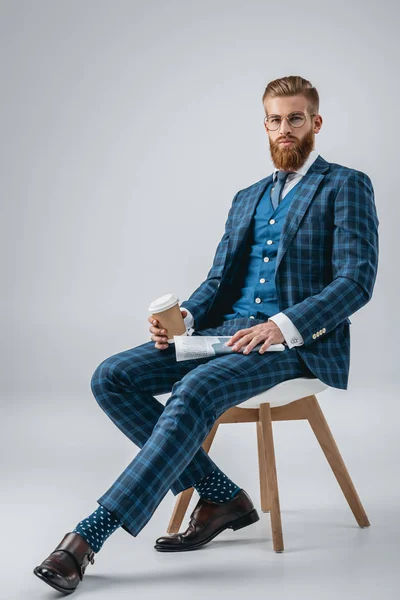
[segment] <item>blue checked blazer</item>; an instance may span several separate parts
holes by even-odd
[[[329,163],[319,155],[300,182],[285,219],[277,252],[275,282],[280,310],[288,316],[303,336],[304,345],[284,350],[298,352],[314,375],[329,386],[347,390],[350,360],[350,316],[371,299],[378,269],[378,219],[371,180],[365,173],[334,163]],[[206,278],[187,300],[181,303],[181,307],[190,310],[194,318],[194,328],[198,330],[218,326],[222,321],[222,315],[228,313],[240,290],[240,269],[246,266],[248,236],[257,203],[272,179],[272,174],[258,182],[237,192],[232,202],[225,225],[225,231],[217,247],[211,268]]]

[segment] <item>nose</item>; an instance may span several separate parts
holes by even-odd
[[[282,117],[281,122],[279,129],[279,131],[280,135],[285,136],[292,132],[292,130],[288,120],[287,117]]]

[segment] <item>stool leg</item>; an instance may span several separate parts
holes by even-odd
[[[284,548],[281,519],[278,486],[275,457],[271,415],[270,403],[261,403],[259,411],[259,418],[261,425],[264,444],[268,486],[270,498],[270,515],[274,551],[278,552],[283,552]]]
[[[194,491],[194,487],[192,487],[182,491],[177,497],[175,504],[167,529],[167,533],[178,533],[180,529],[188,507]],[[217,420],[202,445],[203,449],[208,453],[209,451],[217,431],[219,424]]]
[[[257,432],[258,459],[259,465],[260,492],[261,506],[261,511],[265,513],[270,512],[270,502],[268,486],[267,479],[267,471],[265,453],[264,442],[262,432],[262,427],[260,421],[256,422]]]
[[[308,398],[308,420],[327,459],[338,482],[357,521],[360,527],[369,527],[370,523],[361,502],[348,471],[343,460],[331,431],[318,402],[315,395]]]

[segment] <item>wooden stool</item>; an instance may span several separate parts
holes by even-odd
[[[318,379],[305,377],[287,380],[225,411],[214,424],[202,447],[208,453],[219,426],[224,423],[240,423],[257,422],[258,457],[261,501],[261,511],[270,513],[273,547],[276,552],[283,552],[284,548],[274,447],[272,421],[281,421],[307,419],[329,463],[359,526],[363,528],[370,525],[369,521],[335,441],[315,395],[325,390],[329,387]],[[180,529],[194,490],[193,486],[179,493],[166,533],[177,533]]]

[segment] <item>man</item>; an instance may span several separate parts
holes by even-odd
[[[112,485],[97,501],[99,507],[65,536],[59,545],[33,572],[44,581],[64,594],[73,592],[82,579],[87,566],[109,535],[120,526],[136,538],[170,488],[175,495],[194,486],[200,495],[186,531],[157,538],[155,548],[160,551],[186,551],[202,547],[227,528],[240,529],[260,519],[248,494],[220,470],[201,446],[217,418],[229,408],[285,380],[303,376],[316,377],[334,388],[347,389],[350,345],[349,316],[371,300],[378,266],[378,222],[371,179],[363,172],[324,160],[315,150],[315,136],[322,127],[318,93],[309,81],[295,75],[271,81],[264,92],[265,127],[275,168],[272,174],[235,195],[208,277],[181,306],[187,327],[194,328],[193,335],[229,335],[234,353],[177,362],[173,345],[168,345],[165,331],[159,328],[157,320],[150,317],[151,341],[107,358],[97,368],[91,380],[93,394],[103,410],[140,451]],[[285,343],[284,352],[265,352],[271,344]],[[164,407],[153,395],[172,392]],[[257,344],[262,344],[258,352],[249,353]]]

